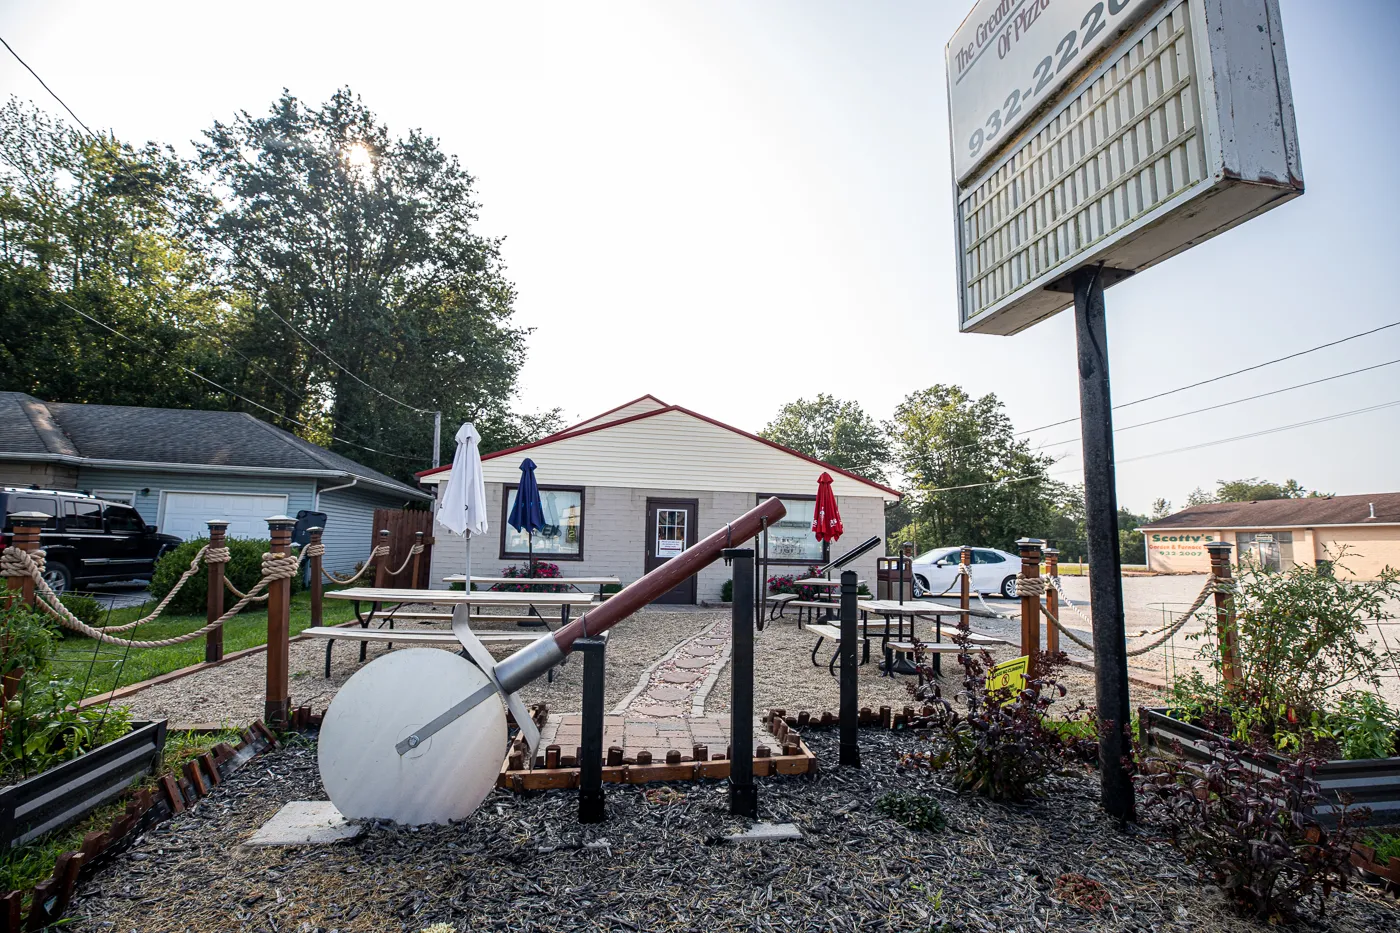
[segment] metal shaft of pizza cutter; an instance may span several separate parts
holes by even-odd
[[[558,665],[572,649],[577,638],[600,634],[630,616],[719,558],[722,551],[758,536],[765,520],[770,527],[787,513],[780,499],[770,498],[623,589],[606,602],[546,637],[542,637],[499,662],[494,669],[496,684],[483,687],[427,723],[395,746],[399,754],[405,754],[497,692],[512,694]]]

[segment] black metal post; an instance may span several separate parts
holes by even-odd
[[[841,765],[859,767],[861,763],[858,741],[858,711],[857,680],[858,672],[857,643],[858,635],[857,622],[858,576],[855,571],[847,570],[841,573],[840,600],[840,691],[839,708],[840,750],[839,759]]]
[[[584,659],[582,694],[582,719],[579,767],[580,773],[579,805],[578,818],[580,823],[598,823],[605,819],[604,795],[602,789],[602,769],[604,722],[604,688],[605,654],[608,632],[595,636],[581,637],[574,642],[574,650],[583,653]]]
[[[731,708],[730,745],[732,750],[729,783],[730,814],[757,819],[757,791],[753,777],[753,702],[754,680],[753,673],[754,621],[754,550],[750,548],[730,548],[722,552],[725,559],[732,562],[732,584],[733,588],[731,650]]]
[[[1073,275],[1089,561],[1090,597],[1096,676],[1096,697],[1100,725],[1099,760],[1101,780],[1101,806],[1110,814],[1122,820],[1136,820],[1134,794],[1125,758],[1131,752],[1127,731],[1131,716],[1117,520],[1116,483],[1102,267],[1079,270]]]

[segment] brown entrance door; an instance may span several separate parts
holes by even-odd
[[[646,503],[645,570],[649,572],[659,567],[695,543],[699,501],[648,498]],[[664,604],[695,604],[697,595],[696,577],[692,576],[653,601]]]

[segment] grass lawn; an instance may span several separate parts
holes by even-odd
[[[205,653],[205,639],[201,637],[178,645],[147,649],[128,649],[99,642],[64,630],[53,659],[55,674],[86,685],[83,695],[91,696],[201,662]],[[259,603],[248,607],[224,626],[224,649],[226,654],[264,644],[267,632],[266,603]],[[203,614],[196,616],[167,616],[118,636],[142,640],[156,640],[192,631],[206,624]],[[294,635],[310,626],[310,593],[301,591],[292,598],[290,633]],[[352,604],[339,600],[324,600],[323,624],[330,625],[352,620]],[[117,625],[133,621],[153,607],[118,609],[105,616],[101,625]]]

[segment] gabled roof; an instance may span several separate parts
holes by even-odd
[[[554,436],[570,433],[589,426],[596,427],[635,415],[658,410],[668,407],[666,403],[652,395],[648,394],[608,410],[596,416],[577,423],[558,432]]]
[[[533,442],[482,455],[483,463],[600,432],[613,431],[625,426],[678,413],[793,457],[826,471],[849,479],[879,492],[884,497],[902,498],[901,492],[787,447],[678,405],[664,405],[656,408],[648,407],[639,413],[627,415],[625,410],[646,398],[658,402],[653,395],[644,397],[589,419],[575,426]],[[428,482],[437,482],[432,477],[445,473],[451,469],[451,463],[416,474],[419,479]],[[684,484],[670,488],[687,488]]]
[[[419,499],[423,492],[242,412],[192,410],[72,403],[46,403],[24,393],[0,392],[0,458],[168,468],[176,466],[197,470],[243,469],[297,474],[353,477]]]
[[[1293,499],[1260,500],[1248,502],[1209,503],[1188,508],[1159,520],[1140,526],[1139,530],[1151,531],[1180,529],[1277,528],[1341,525],[1400,524],[1400,493],[1375,494]]]

